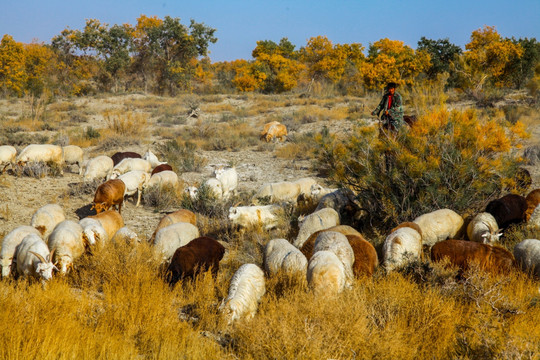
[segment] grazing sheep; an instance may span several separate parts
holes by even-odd
[[[319,184],[313,184],[310,189],[310,193],[313,198],[318,199],[319,199],[326,195],[334,192],[338,190],[337,188],[325,188],[321,185]]]
[[[175,172],[168,170],[154,174],[150,178],[144,188],[149,188],[153,186],[160,186],[158,187],[169,186],[175,188],[178,186],[179,182],[178,176]]]
[[[115,166],[121,162],[123,160],[129,158],[141,158],[141,155],[135,152],[117,152],[111,156],[111,158],[113,162],[113,166]]]
[[[165,163],[157,166],[152,170],[151,175],[153,175],[159,173],[163,171],[173,171],[173,169],[171,165]]]
[[[122,216],[117,212],[113,210],[109,210],[92,216],[87,217],[99,221],[107,235],[107,238],[102,240],[107,241],[113,238],[117,231],[124,226],[124,222]]]
[[[499,228],[503,229],[513,223],[518,223],[523,221],[524,214],[527,209],[527,203],[524,197],[514,194],[508,194],[498,199],[491,201],[486,207],[485,211],[493,215],[497,222]]]
[[[298,184],[300,188],[300,192],[299,195],[301,194],[310,195],[312,186],[316,185],[316,180],[312,178],[307,177],[305,178],[301,178],[294,181],[293,182],[293,183]]]
[[[219,309],[227,319],[229,324],[242,318],[250,319],[254,317],[256,313],[258,305],[262,297],[266,293],[264,274],[262,270],[255,264],[244,264],[236,271],[231,280],[228,293],[228,297],[222,302]]]
[[[499,233],[499,228],[495,219],[490,213],[484,212],[476,215],[470,222],[467,227],[467,233],[469,240],[482,243],[491,244],[499,241],[499,239],[502,235],[502,233]]]
[[[219,263],[223,257],[226,249],[216,240],[209,237],[200,237],[192,240],[187,244],[178,248],[175,252],[167,269],[167,276],[169,284],[173,286],[180,280],[187,278],[194,279],[197,274],[211,270],[213,278],[215,279],[219,270]]]
[[[165,227],[157,231],[153,243],[157,253],[161,254],[163,262],[168,262],[178,248],[185,245],[194,239],[200,236],[198,228],[190,223],[180,222]]]
[[[146,160],[137,158],[126,158],[116,165],[114,167],[111,174],[110,179],[116,179],[121,175],[134,170],[139,170],[148,173],[150,173],[152,169],[150,162]]]
[[[422,259],[423,255],[422,250],[422,231],[416,223],[408,222],[401,224],[390,232],[383,244],[383,263],[386,270],[390,271],[403,266],[407,263],[414,260]]]
[[[327,231],[318,235],[314,247],[314,254],[320,251],[330,251],[334,253],[343,264],[345,273],[346,287],[351,288],[353,283],[353,273],[352,269],[355,259],[353,250],[345,235],[337,232]]]
[[[232,224],[237,226],[244,227],[255,226],[259,225],[268,230],[277,226],[279,220],[276,214],[282,207],[275,205],[267,205],[265,206],[246,206],[230,207],[228,217]]]
[[[215,178],[219,180],[222,184],[223,196],[224,198],[228,198],[230,193],[235,194],[238,183],[238,174],[235,167],[230,168],[226,168],[223,166],[219,166],[215,168],[214,173]]]
[[[101,180],[110,177],[114,165],[112,159],[107,156],[102,155],[91,159],[82,166],[79,170],[79,174],[84,176],[82,177],[85,182],[91,181],[97,179]]]
[[[300,184],[292,182],[286,181],[281,181],[283,182],[268,183],[261,186],[251,201],[257,205],[261,199],[269,199],[270,203],[283,202],[296,202],[297,198],[301,192]]]
[[[525,199],[526,200],[527,208],[524,214],[524,219],[525,221],[529,221],[533,212],[537,208],[540,203],[540,189],[535,189],[528,194]]]
[[[24,226],[19,226],[7,234],[2,241],[0,253],[0,264],[2,272],[2,278],[9,276],[14,265],[15,260],[14,255],[17,247],[26,236],[30,234],[41,235],[39,231],[35,228],[31,226],[23,225]]]
[[[377,253],[373,245],[364,239],[362,235],[345,235],[353,251],[354,255],[354,262],[352,267],[353,273],[356,277],[361,277],[366,276],[371,277],[373,274],[378,264],[378,258]]]
[[[333,226],[329,228],[317,231],[310,235],[308,239],[304,243],[300,249],[300,250],[306,257],[309,260],[313,254],[313,248],[317,237],[321,232],[332,231],[338,232],[344,235],[357,235],[362,236],[357,230],[350,226],[346,225],[336,225],[338,226]]]
[[[77,164],[80,170],[81,167],[83,162],[84,152],[79,146],[71,145],[70,145],[62,147],[64,159],[65,164]]]
[[[89,217],[87,217],[80,220],[79,223],[83,229],[83,240],[90,245],[93,246],[98,242],[102,244],[106,243],[109,239],[106,231],[100,222],[96,219]]]
[[[48,239],[48,245],[51,252],[54,252],[53,263],[58,264],[59,270],[61,274],[66,274],[71,267],[72,269],[74,261],[84,254],[87,244],[83,238],[83,229],[80,224],[71,220],[65,220],[57,225],[51,234]]]
[[[513,255],[507,250],[501,247],[480,243],[470,241],[449,239],[435,244],[431,249],[431,260],[435,262],[441,261],[445,258],[448,258],[451,265],[457,266],[463,271],[467,270],[475,262],[483,271],[495,273],[507,272],[515,266],[515,261]]]
[[[153,243],[157,232],[161,229],[168,226],[173,224],[182,222],[189,223],[195,226],[197,226],[196,214],[189,210],[185,209],[181,209],[179,210],[168,214],[161,219],[156,228],[153,234],[149,240],[149,242]]]
[[[112,240],[113,243],[118,244],[124,242],[130,244],[132,244],[140,242],[140,240],[137,234],[126,226],[124,226],[117,231],[113,237]]]
[[[514,250],[514,254],[516,262],[524,271],[529,272],[533,274],[537,277],[540,277],[540,240],[534,239],[527,239],[515,245]]]
[[[20,165],[24,165],[28,162],[45,162],[43,163],[51,162],[57,165],[61,169],[63,168],[64,160],[62,149],[60,146],[49,144],[32,144],[25,147],[17,157],[16,161]]]
[[[307,272],[307,279],[309,288],[318,296],[325,296],[334,295],[342,292],[345,287],[346,282],[346,278],[344,266],[334,252],[328,251],[317,251],[312,257],[309,262]]]
[[[4,173],[5,169],[9,166],[11,165],[12,167],[16,160],[17,151],[15,147],[8,145],[4,145],[0,146],[0,167],[2,167],[1,173]]]
[[[459,214],[449,209],[440,209],[417,217],[413,222],[417,224],[420,227],[422,236],[422,243],[426,245],[431,246],[438,242],[451,238],[455,238],[463,229],[464,220]]]
[[[98,214],[103,211],[108,210],[112,207],[118,205],[118,212],[121,213],[121,208],[123,203],[125,191],[126,186],[123,181],[118,179],[109,180],[102,184],[98,186],[96,190],[93,202],[92,208],[94,208]]]
[[[205,181],[201,187],[206,187],[211,195],[218,199],[218,200],[223,198],[223,189],[221,181],[215,178],[210,178]],[[192,200],[196,200],[199,195],[199,189],[194,186],[188,186],[185,190],[189,195]]]
[[[63,209],[59,205],[55,204],[47,204],[38,209],[33,215],[31,219],[30,225],[36,228],[41,234],[43,238],[47,238],[57,224],[66,219]]]
[[[335,226],[340,224],[339,215],[334,209],[330,208],[323,208],[305,217],[301,216],[298,218],[299,224],[299,230],[298,235],[293,244],[293,245],[300,249],[304,243],[309,237],[310,235],[319,230],[325,229],[330,227]]]
[[[264,125],[263,131],[260,134],[260,140],[265,140],[267,143],[274,139],[279,139],[279,141],[283,141],[287,135],[287,130],[286,126],[276,121],[272,121]]]
[[[118,179],[125,183],[125,188],[124,197],[135,197],[135,194],[137,194],[137,201],[135,206],[137,207],[140,205],[141,195],[143,190],[147,185],[149,183],[150,177],[149,173],[139,170],[133,170],[119,176]]]
[[[149,150],[143,155],[143,159],[146,160],[151,164],[152,168],[155,168],[161,165],[163,165],[167,163],[165,162],[160,162],[155,154],[150,150]]]
[[[273,276],[280,272],[287,274],[290,274],[298,272],[305,274],[307,269],[307,259],[298,249],[285,239],[273,239],[266,244],[264,255],[264,264],[265,270],[269,276]]]
[[[50,280],[53,275],[53,270],[58,270],[54,264],[51,261],[54,255],[54,249],[51,253],[48,247],[41,237],[35,234],[26,235],[17,247],[15,255],[16,259],[17,271],[18,276],[25,278],[31,277],[44,282]]]

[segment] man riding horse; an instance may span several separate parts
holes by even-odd
[[[393,131],[398,131],[400,127],[404,124],[404,118],[401,95],[395,91],[397,86],[395,82],[389,82],[386,87],[386,91],[376,109],[371,114],[378,117],[382,111],[381,121],[383,129],[389,129]]]

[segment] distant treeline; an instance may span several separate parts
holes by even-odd
[[[443,81],[447,88],[455,88],[477,97],[487,89],[507,88],[516,89],[527,88],[536,94],[540,86],[540,43],[535,39],[502,38],[493,27],[487,26],[472,32],[470,41],[463,49],[446,39],[433,40],[421,37],[416,50],[399,41],[385,38],[368,45],[367,54],[361,43],[334,44],[324,36],[311,37],[305,46],[298,49],[285,37],[279,43],[269,40],[258,41],[252,53],[253,59],[212,63],[208,55],[208,45],[216,42],[215,29],[191,20],[189,26],[181,24],[180,19],[167,16],[163,19],[141,15],[135,25],[127,24],[110,26],[90,18],[82,30],[65,29],[48,44],[37,43],[25,44],[17,42],[7,33],[0,42],[0,91],[2,96],[28,96],[35,98],[44,95],[86,95],[104,92],[139,92],[174,95],[179,92],[221,93],[226,92],[247,92],[280,93],[293,90],[308,91],[321,86],[328,87],[340,94],[359,95],[368,90],[379,89],[390,80],[409,87],[420,82],[434,80]]]

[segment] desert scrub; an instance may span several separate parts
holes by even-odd
[[[158,211],[167,210],[179,207],[181,202],[182,194],[179,188],[168,185],[162,186],[156,185],[146,189],[143,193],[142,198],[145,205],[153,208]]]
[[[147,135],[149,128],[148,119],[148,115],[144,113],[138,112],[114,110],[108,110],[103,112],[103,117],[106,124],[106,132],[125,137],[136,138],[143,138]]]
[[[170,140],[158,147],[158,151],[162,154],[163,159],[175,169],[178,171],[187,172],[199,171],[201,169],[208,163],[206,158],[197,154],[197,147],[194,143],[189,141],[182,143],[180,143],[175,140]]]
[[[387,227],[412,219],[424,213],[443,208],[450,208],[460,213],[468,209],[480,210],[488,200],[500,196],[504,189],[513,189],[517,186],[513,176],[521,161],[515,152],[511,151],[525,135],[519,122],[513,125],[488,119],[479,119],[475,110],[465,112],[438,110],[421,117],[413,128],[404,127],[396,134],[381,133],[378,137],[378,129],[374,126],[359,126],[350,134],[338,136],[325,131],[315,137],[316,155],[316,169],[339,185],[348,187],[356,191],[359,201],[369,212],[376,224],[383,224]]]
[[[274,152],[276,157],[286,159],[293,159],[304,160],[313,158],[313,148],[314,136],[311,132],[306,134],[297,134],[288,136],[288,142],[282,146],[276,148]]]

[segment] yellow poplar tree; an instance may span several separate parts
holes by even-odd
[[[362,70],[366,87],[373,89],[378,88],[390,81],[402,84],[413,84],[417,75],[426,70],[430,64],[430,57],[428,53],[423,51],[416,51],[410,47],[405,45],[402,41],[392,40],[385,38],[374,43],[369,47],[367,61],[362,64]]]
[[[0,88],[2,88],[5,93],[13,93],[20,96],[23,91],[26,79],[25,64],[25,53],[23,44],[15,41],[12,36],[5,34],[0,42]]]

